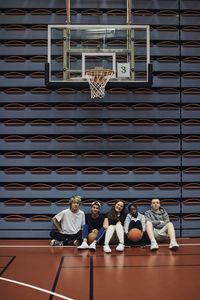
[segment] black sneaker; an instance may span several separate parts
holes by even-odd
[[[50,241],[52,242],[50,243],[52,247],[53,246],[63,246],[63,242],[61,241],[59,241],[54,239]]]

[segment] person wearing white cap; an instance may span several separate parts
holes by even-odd
[[[105,230],[104,223],[104,216],[100,214],[100,209],[101,205],[100,202],[96,201],[93,201],[91,205],[91,214],[87,215],[86,216],[86,222],[83,228],[83,233],[82,238],[83,236],[83,240],[82,244],[77,248],[80,250],[88,249],[93,250],[94,250],[95,252],[97,243],[99,242],[103,235]],[[94,239],[91,243],[91,244],[88,245],[88,235],[91,233],[93,233],[95,238]]]

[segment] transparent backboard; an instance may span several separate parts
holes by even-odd
[[[62,83],[87,83],[85,75],[85,71],[89,69],[99,68],[110,69],[114,71],[113,75],[109,82],[117,83],[148,83],[150,76],[149,72],[150,58],[150,50],[149,29],[149,25],[48,25],[48,66],[46,70],[49,84],[59,85]]]

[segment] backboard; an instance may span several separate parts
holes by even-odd
[[[150,50],[149,25],[48,25],[48,62],[46,66],[46,85],[57,86],[73,87],[77,89],[86,88],[88,85],[85,74],[85,70],[96,68],[103,68],[113,70],[113,74],[108,84],[108,87],[126,87],[124,88],[134,87],[151,86],[152,78],[150,60]]]

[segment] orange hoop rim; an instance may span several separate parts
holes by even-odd
[[[98,68],[96,69],[87,69],[85,72],[86,75],[93,76],[105,76],[110,75],[110,76],[114,74],[114,71],[110,69]],[[101,72],[103,73],[98,73]]]

